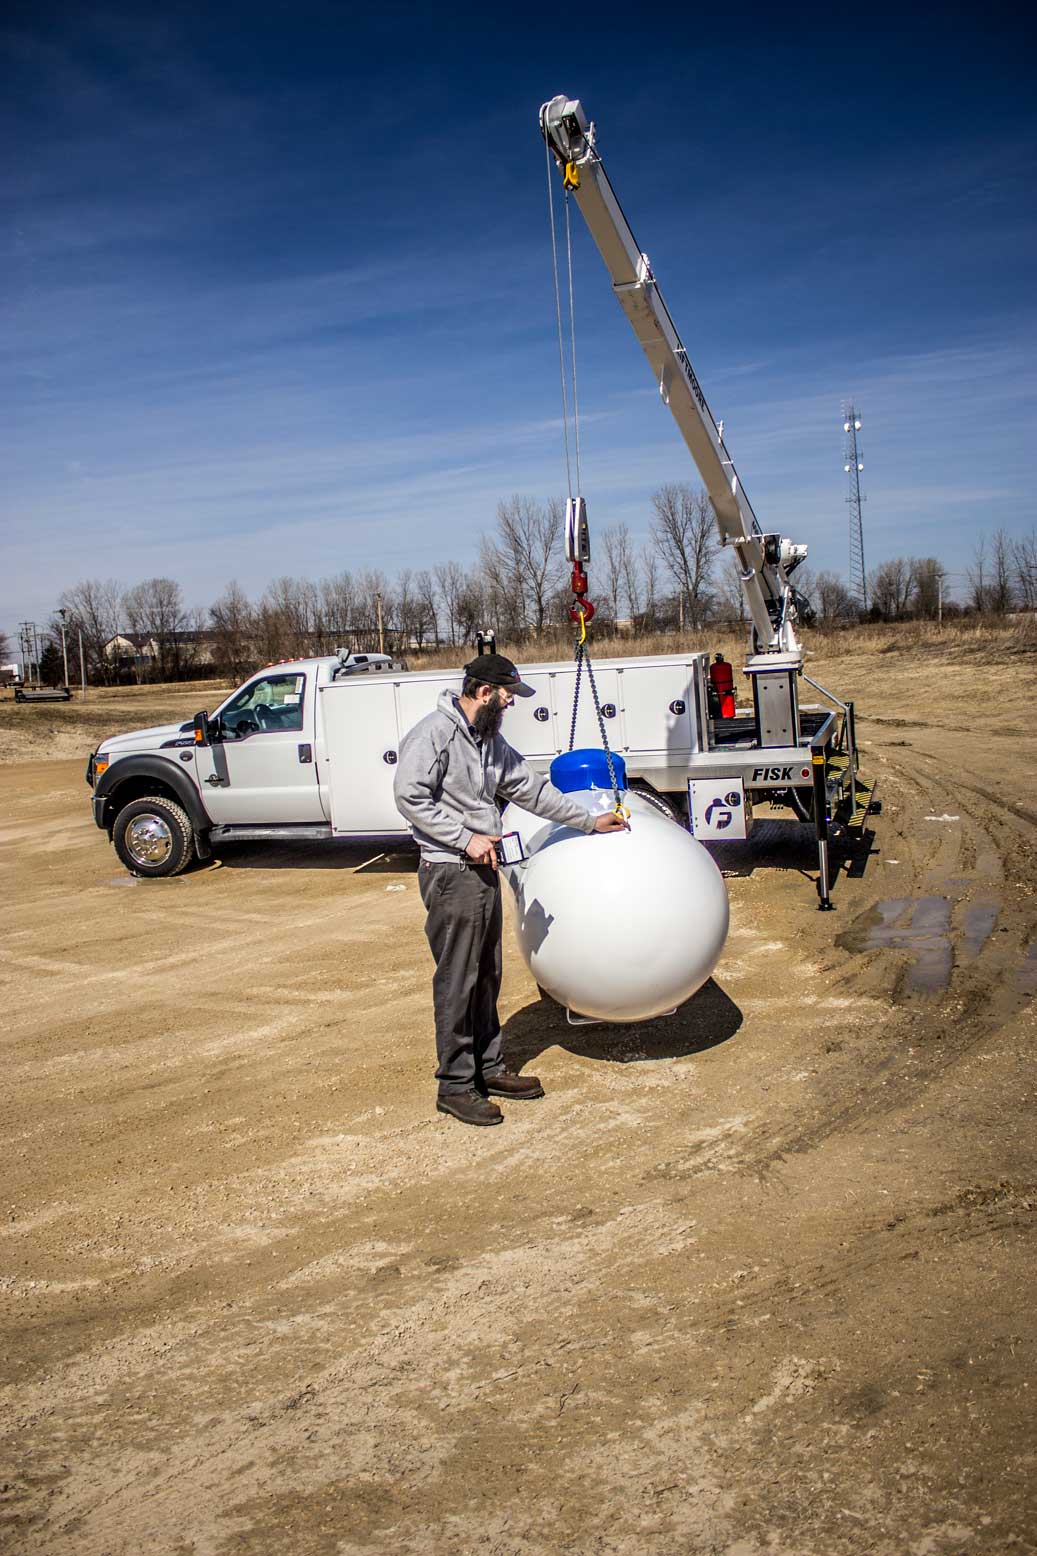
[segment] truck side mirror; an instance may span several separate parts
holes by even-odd
[[[207,711],[203,710],[195,714],[193,721],[194,740],[195,746],[209,746],[211,739],[210,725]]]

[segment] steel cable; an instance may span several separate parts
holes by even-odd
[[[548,196],[553,266],[553,278],[556,306],[563,422],[563,433],[568,495],[571,500],[573,495],[570,462],[569,431],[569,418],[566,381],[565,350],[560,291],[552,176],[552,155],[549,144],[544,140],[547,165]]]

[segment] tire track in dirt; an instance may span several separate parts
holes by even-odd
[[[1036,850],[1025,812],[1001,804],[942,762],[937,777],[927,775],[924,802],[913,761],[886,756],[893,798],[901,802],[892,829],[893,806],[883,809],[884,850],[901,861],[892,893],[907,904],[947,898],[946,937],[951,958],[946,987],[913,995],[904,987],[914,959],[933,939],[923,933],[912,948],[910,924],[900,947],[863,949],[850,961],[833,958],[824,965],[835,986],[858,998],[880,998],[890,987],[891,956],[903,964],[892,979],[892,1001],[877,1033],[843,1039],[834,1046],[820,1104],[821,1117],[799,1124],[789,1119],[777,1139],[757,1133],[744,1142],[745,1167],[765,1173],[790,1153],[803,1153],[913,1100],[982,1043],[1028,1008],[1031,996],[1020,976],[1037,930],[1037,908],[1027,882],[1032,876]],[[858,938],[866,944],[879,897],[875,897],[837,937],[836,946]],[[981,912],[973,922],[989,921],[989,933],[963,950],[970,903],[978,900]],[[925,814],[957,816],[956,823],[925,822]],[[962,792],[976,797],[963,806]]]

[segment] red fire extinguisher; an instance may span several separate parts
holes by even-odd
[[[717,653],[713,663],[709,669],[709,677],[720,703],[720,717],[726,719],[735,717],[736,710],[733,686],[733,669],[730,663],[726,661],[721,653]]]

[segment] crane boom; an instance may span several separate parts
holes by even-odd
[[[572,193],[608,269],[616,295],[653,370],[662,397],[674,417],[706,487],[723,544],[734,549],[758,651],[802,655],[794,632],[798,598],[788,576],[805,557],[807,548],[761,530],[644,252],[639,249],[595,147],[595,126],[587,120],[580,102],[561,95],[544,104],[540,114],[541,130],[564,175],[566,191]]]

